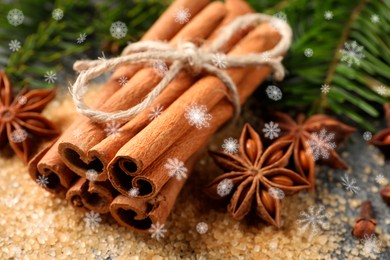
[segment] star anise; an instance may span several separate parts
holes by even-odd
[[[284,195],[290,195],[302,190],[310,188],[309,182],[303,177],[291,170],[284,168],[287,165],[292,152],[292,147],[290,142],[277,142],[264,151],[260,137],[248,123],[243,128],[239,143],[239,153],[235,155],[224,152],[209,152],[217,165],[227,172],[214,179],[207,187],[207,191],[212,197],[216,198],[221,197],[220,188],[222,182],[228,180],[234,185],[234,192],[228,206],[228,210],[235,220],[242,220],[251,210],[254,206],[257,215],[267,222],[277,227],[281,227],[281,200]],[[281,194],[274,191],[282,191]]]
[[[26,163],[28,162],[30,150],[30,142],[33,140],[28,136],[33,135],[48,137],[54,136],[59,133],[55,125],[44,117],[40,113],[50,101],[55,97],[55,90],[35,90],[29,91],[26,89],[22,90],[14,99],[10,81],[4,71],[0,71],[0,148],[2,148],[8,143],[14,152]]]
[[[320,114],[315,115],[305,120],[304,114],[299,115],[296,123],[289,115],[279,112],[274,113],[275,120],[279,125],[283,135],[276,141],[287,141],[293,144],[293,159],[294,169],[303,176],[305,176],[309,181],[311,185],[311,189],[313,192],[315,185],[315,164],[316,158],[321,163],[337,169],[347,169],[348,167],[342,160],[332,146],[333,142],[336,145],[343,143],[356,129],[342,123],[341,122],[326,115]],[[323,156],[316,157],[310,144],[314,142],[315,143]],[[323,140],[315,139],[322,135]],[[323,133],[327,133],[330,140],[326,140],[327,136]]]
[[[370,140],[370,144],[372,144],[379,148],[387,158],[390,158],[390,103],[387,103],[384,105],[385,117],[387,124],[387,128],[378,132],[378,133],[374,135],[372,139]]]

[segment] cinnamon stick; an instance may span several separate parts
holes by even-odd
[[[159,156],[165,152],[182,136],[192,127],[184,116],[186,107],[191,104],[196,103],[207,106],[209,110],[213,109],[225,96],[227,92],[226,86],[217,78],[213,76],[208,76],[198,81],[169,107],[166,112],[162,114],[122,147],[109,165],[109,178],[115,187],[122,192],[119,187],[125,185],[130,186],[123,183],[124,175],[115,170],[119,168],[126,173],[134,176],[139,174],[156,160]],[[275,40],[279,40],[279,35],[268,23],[262,23],[241,40],[238,45],[228,54],[233,55],[240,55],[268,50],[275,44]],[[239,82],[249,70],[248,68],[232,68],[226,71],[235,83]],[[242,104],[255,89],[244,86],[238,89]],[[269,73],[269,69],[263,69],[260,73],[263,78]],[[217,120],[212,120],[211,124],[221,124]],[[200,135],[204,129],[200,130],[197,129]],[[272,45],[267,43],[271,41]]]
[[[90,149],[88,155],[92,158],[98,158],[103,165],[103,172],[99,175],[99,180],[103,180],[107,179],[107,165],[114,157],[117,152],[126,142],[132,138],[151,122],[150,114],[152,110],[145,110],[136,116],[121,128],[121,137],[109,136]],[[159,106],[165,109],[182,94],[193,82],[193,78],[186,71],[182,71],[167,87],[153,103],[151,109],[156,108]],[[216,38],[221,28],[233,20],[237,17],[247,13],[252,12],[252,10],[246,2],[242,0],[228,0],[226,3],[227,14],[222,22],[205,43],[204,46],[206,46]],[[222,48],[222,50],[229,51],[248,31],[243,30],[226,44]]]
[[[66,198],[75,208],[86,209],[94,211],[100,213],[108,213],[110,205],[118,193],[112,186],[109,182],[91,182],[84,178],[80,178],[66,193]]]
[[[98,173],[97,181],[100,181],[108,178],[102,174],[104,167],[103,163],[96,156],[96,154],[89,155],[88,151],[106,137],[105,129],[104,125],[95,123],[90,120],[88,120],[78,127],[82,130],[82,135],[80,140],[75,140],[70,136],[65,136],[61,139],[59,147],[59,152],[66,165],[80,176],[84,177],[87,169],[94,168]],[[137,104],[144,97],[156,86],[161,79],[161,75],[155,72],[154,68],[146,68],[141,70],[130,79],[127,84],[110,97],[100,109],[108,112],[126,109]],[[184,40],[188,41],[195,40],[202,38],[203,39],[213,32],[226,13],[226,10],[223,4],[219,2],[213,2],[204,9],[177,34],[170,42],[176,44]],[[206,0],[196,1],[198,5],[203,6],[207,3]]]
[[[58,153],[58,147],[62,140],[67,140],[71,139],[75,142],[80,142],[93,136],[86,137],[90,131],[84,124],[86,118],[80,115],[74,122],[62,135],[59,140],[39,153],[30,163],[29,170],[31,176],[34,180],[40,176],[46,176],[53,185],[49,185],[46,189],[51,192],[56,193],[60,193],[69,189],[72,183],[79,177],[65,165]],[[140,41],[151,40],[169,40],[179,31],[185,26],[174,21],[173,16],[177,8],[187,6],[194,16],[207,4],[206,0],[200,2],[202,3],[196,4],[190,0],[177,0],[168,8],[145,34]],[[117,68],[100,92],[100,98],[93,107],[99,107],[106,102],[108,98],[112,96],[120,87],[118,80],[121,77],[131,78],[134,74],[142,68],[142,66],[130,65],[126,65]],[[103,169],[98,160],[92,159],[90,164],[91,168]],[[88,167],[80,161],[77,161],[83,166]],[[93,124],[87,126],[96,127]]]
[[[133,230],[143,233],[147,233],[152,224],[158,223],[163,224],[168,217],[181,190],[185,184],[185,180],[178,181],[174,177],[165,184],[156,197],[152,198],[130,198],[120,195],[115,198],[110,207],[111,214],[118,223]],[[239,85],[239,88],[246,87],[250,89],[255,89],[265,78],[267,74],[271,71],[268,67],[251,68]],[[233,113],[233,109],[230,103],[223,99],[216,108],[212,112],[214,117],[219,119],[222,125],[224,120],[226,121]],[[189,150],[186,145],[175,144],[171,150],[176,150],[178,154],[183,155],[180,159],[187,158]],[[192,151],[192,155],[185,165],[188,169],[187,175],[191,173],[191,169],[196,161],[197,157]],[[205,133],[203,145],[207,142],[208,134]],[[219,125],[211,125],[215,130]],[[192,130],[190,134],[196,131]],[[197,142],[198,145],[203,142]],[[226,110],[227,114],[224,113]]]

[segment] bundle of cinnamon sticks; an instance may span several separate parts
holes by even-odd
[[[197,160],[197,152],[203,147],[214,132],[233,116],[233,106],[226,96],[227,89],[223,82],[216,77],[202,73],[195,75],[183,69],[146,111],[139,113],[127,122],[111,122],[121,127],[113,134],[107,136],[107,125],[95,122],[84,116],[79,116],[69,128],[55,141],[34,157],[29,164],[29,173],[34,180],[44,177],[49,181],[44,189],[57,194],[65,194],[67,200],[75,207],[102,213],[109,213],[122,225],[137,231],[147,233],[152,224],[164,223],[172,209],[178,195]],[[176,0],[144,35],[141,41],[152,40],[167,41],[171,44],[175,45],[181,42],[192,42],[202,48],[207,46],[220,34],[223,27],[239,16],[253,12],[244,0],[227,0],[223,3],[204,0]],[[101,91],[100,98],[92,107],[108,112],[127,109],[139,103],[158,83],[162,77],[155,69],[147,65],[125,65],[117,68]],[[280,40],[280,34],[266,22],[255,27],[244,28],[223,46],[221,52],[235,56],[264,52],[274,47]],[[257,67],[233,68],[225,70],[237,86],[241,104],[243,104],[256,88],[269,74],[271,70],[267,65]],[[192,126],[184,115],[189,106],[197,104],[206,108],[211,117],[210,126],[200,129]],[[186,24],[177,23],[174,18],[177,8],[187,8],[191,16]],[[151,112],[163,108],[161,115],[150,117]],[[182,171],[180,176],[171,176],[169,167],[175,171]],[[128,78],[127,83],[121,87],[118,81],[122,77]]]

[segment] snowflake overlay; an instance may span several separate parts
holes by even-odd
[[[328,159],[330,155],[330,151],[331,151],[336,148],[336,144],[333,141],[334,137],[335,137],[334,133],[329,133],[324,129],[322,129],[319,133],[315,132],[311,134],[311,138],[307,142],[310,148],[309,153],[310,151],[313,155],[315,161],[319,160],[320,158],[324,159]]]
[[[333,19],[333,12],[329,10],[324,13],[324,17],[326,20],[330,20]]]
[[[120,125],[121,126],[118,122],[114,121],[113,121],[106,124],[106,128],[103,130],[107,133],[106,134],[107,137],[112,135],[115,138],[119,137],[119,136],[121,133],[122,129],[120,129]]]
[[[386,180],[384,176],[381,174],[380,174],[376,176],[375,179],[376,182],[381,185],[381,184],[385,184]]]
[[[102,220],[99,213],[93,212],[95,211],[91,211],[86,213],[84,218],[85,226],[88,228],[92,228],[90,229],[95,230],[99,225]]]
[[[179,23],[180,24],[184,24],[188,22],[191,15],[188,8],[181,7],[177,9],[176,10],[174,14],[174,18],[175,22]]]
[[[193,104],[194,105],[187,106],[185,109],[185,117],[188,121],[188,122],[191,126],[195,126],[196,128],[200,129],[204,127],[209,127],[210,123],[209,122],[212,118],[211,114],[207,113],[207,108],[205,105],[201,105]]]
[[[10,141],[14,143],[20,143],[26,140],[28,136],[28,134],[26,130],[22,129],[14,129],[16,130],[12,131]]]
[[[328,229],[330,225],[327,219],[328,219],[328,215],[325,211],[325,207],[323,206],[319,206],[316,210],[316,206],[310,206],[307,211],[301,211],[300,214],[301,218],[296,221],[299,226],[299,231],[302,233],[307,232],[305,231],[310,230],[309,240],[310,240],[321,232],[321,229]]]
[[[166,235],[163,234],[167,232],[167,231],[164,227],[165,224],[160,225],[160,224],[158,221],[156,224],[152,224],[150,229],[149,230],[150,234],[151,232],[151,237],[157,239],[158,241]]]
[[[56,73],[55,73],[52,71],[48,71],[48,73],[47,71],[45,75],[44,78],[45,76],[45,81],[49,83],[54,83],[57,79]]]
[[[310,48],[306,48],[304,51],[304,55],[307,57],[312,57],[314,53],[312,49]]]
[[[366,141],[370,141],[372,138],[372,133],[368,131],[367,131],[363,133],[363,139]]]
[[[48,177],[40,175],[36,180],[37,184],[41,186],[41,187],[45,187],[46,188],[49,183],[48,178]]]
[[[281,200],[284,199],[285,195],[285,193],[280,189],[276,187],[271,187],[268,191],[269,194],[272,198]]]
[[[380,18],[379,15],[375,14],[374,14],[372,15],[371,15],[370,19],[372,23],[376,24],[380,22]]]
[[[342,54],[341,61],[346,62],[350,67],[354,62],[356,65],[360,65],[360,60],[366,56],[363,53],[364,46],[359,46],[356,41],[351,41],[353,42],[345,42],[344,45],[345,49],[340,50],[341,56]]]
[[[266,62],[269,62],[271,60],[271,56],[269,52],[267,51],[264,52],[260,54],[260,59]]]
[[[7,15],[7,19],[10,24],[14,26],[17,26],[23,23],[24,19],[24,15],[22,11],[18,9],[13,9],[9,11]]]
[[[225,54],[217,53],[213,55],[212,60],[212,61],[214,65],[215,66],[220,69],[225,69],[227,65],[226,58]]]
[[[82,33],[82,35],[81,33],[77,39],[77,43],[79,44],[83,43],[86,39],[87,36],[86,33]]]
[[[286,22],[287,22],[287,15],[283,12],[279,12],[273,15],[274,19],[271,19],[270,24],[276,31],[280,31],[283,26],[283,23]]]
[[[225,138],[223,145],[222,143],[222,147],[225,153],[233,154],[237,153],[239,146],[238,140],[231,137],[230,137],[226,139]]]
[[[28,100],[27,97],[22,95],[23,96],[19,96],[17,99],[17,103],[21,105],[25,105],[26,104]]]
[[[129,79],[125,76],[121,76],[118,80],[119,85],[122,86],[126,85]]]
[[[265,126],[262,131],[264,132],[266,138],[268,138],[272,140],[275,138],[279,137],[279,132],[280,134],[281,130],[279,127],[279,124],[272,121],[268,123],[265,123]]]
[[[386,88],[382,85],[379,86],[378,85],[375,89],[378,94],[382,96],[385,96],[386,94]]]
[[[196,226],[196,229],[199,234],[204,234],[208,231],[208,227],[207,223],[203,222],[199,222]]]
[[[155,72],[161,77],[163,77],[166,73],[168,70],[168,68],[165,62],[161,60],[155,60],[152,62],[152,66]]]
[[[128,195],[131,197],[137,197],[139,194],[139,189],[134,187],[133,187],[128,191]]]
[[[175,176],[177,180],[185,179],[187,176],[187,169],[184,165],[184,162],[180,161],[176,158],[170,159],[172,158],[169,158],[164,166],[168,171],[168,175],[171,177]]]
[[[330,86],[327,84],[323,84],[321,87],[321,92],[324,94],[328,94],[330,91]]]
[[[222,197],[224,197],[228,195],[232,190],[234,185],[231,179],[224,178],[217,186],[217,194]]]
[[[341,177],[341,182],[343,186],[344,186],[346,190],[355,193],[357,193],[360,189],[361,188],[356,185],[357,182],[355,178],[349,179],[348,175],[345,174],[344,177]]]
[[[63,9],[58,8],[56,9],[54,9],[52,13],[52,18],[58,21],[62,19],[64,15],[63,11],[61,10]]]
[[[95,181],[98,175],[97,171],[93,169],[90,169],[86,171],[86,179],[88,179],[90,181]]]
[[[370,236],[365,235],[361,242],[363,245],[363,253],[371,256],[375,256],[375,255],[380,253],[381,249],[381,242],[374,234]]]
[[[14,52],[17,52],[21,47],[21,45],[19,41],[17,40],[11,40],[9,44],[9,49]]]
[[[124,23],[120,21],[115,21],[117,22],[112,23],[110,28],[110,32],[112,36],[113,37],[119,39],[123,38],[126,36],[128,29],[125,23]]]
[[[282,99],[282,91],[277,87],[273,85],[269,85],[266,89],[266,91],[268,98],[273,99],[271,100],[277,101]]]
[[[159,116],[160,116],[164,108],[163,106],[159,105],[157,105],[157,106],[151,109],[149,115],[149,120],[151,121],[155,119]]]

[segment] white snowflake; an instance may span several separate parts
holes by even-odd
[[[174,18],[175,22],[179,23],[180,24],[184,24],[188,22],[191,15],[188,8],[180,7],[181,8],[177,8],[174,13]]]
[[[28,136],[28,134],[26,130],[22,129],[15,129],[11,134],[10,141],[14,143],[20,143],[26,140]]]
[[[341,61],[346,62],[350,67],[354,62],[356,65],[360,65],[360,60],[364,58],[365,56],[363,53],[364,46],[359,46],[356,41],[351,41],[353,42],[345,42],[344,45],[345,49],[339,50],[342,56],[341,57]]]
[[[86,39],[87,36],[86,33],[80,33],[78,38],[77,39],[77,43],[79,44],[83,43]]]
[[[133,187],[128,191],[128,195],[131,197],[137,197],[139,194],[139,189],[134,187]]]
[[[86,228],[92,228],[90,229],[95,230],[99,225],[102,220],[99,213],[93,212],[95,211],[90,211],[85,214],[84,220]]]
[[[278,243],[275,241],[269,243],[269,248],[272,250],[276,250],[278,246]]]
[[[217,194],[222,197],[224,197],[228,195],[232,190],[234,185],[231,179],[224,178],[217,186]]]
[[[314,53],[312,49],[310,48],[306,48],[304,51],[304,55],[307,57],[312,57]]]
[[[375,181],[379,184],[384,184],[386,181],[385,177],[381,174],[380,174],[375,177]]]
[[[86,172],[86,179],[88,179],[90,181],[95,181],[98,175],[97,171],[93,169],[88,169]]]
[[[273,85],[269,85],[266,89],[267,96],[271,99],[275,101],[279,101],[278,100],[282,99],[282,91],[277,87]]]
[[[203,222],[199,222],[196,226],[196,229],[199,234],[204,234],[208,231],[208,227],[207,223]]]
[[[107,123],[105,129],[103,130],[107,133],[106,134],[107,137],[112,135],[112,136],[116,138],[120,136],[122,129],[120,128],[121,126],[118,122],[114,121]]]
[[[52,71],[48,71],[48,73],[47,71],[45,75],[44,78],[45,76],[45,81],[49,83],[54,83],[57,79],[56,73],[55,73]]]
[[[281,200],[284,199],[285,195],[284,191],[279,188],[275,187],[271,187],[268,191],[269,194],[272,198]]]
[[[363,253],[375,257],[375,255],[380,253],[381,249],[381,241],[377,238],[375,234],[373,234],[369,236],[365,235],[361,242],[363,245]]]
[[[375,14],[372,14],[370,18],[371,22],[375,24],[380,22],[380,18],[379,15]]]
[[[188,121],[188,122],[191,126],[195,126],[196,128],[200,129],[204,127],[209,127],[210,123],[209,122],[212,118],[211,114],[208,113],[207,108],[205,105],[198,105],[195,103],[185,108],[185,117]]]
[[[117,22],[112,23],[110,28],[110,32],[112,36],[113,37],[119,39],[123,38],[126,36],[128,29],[125,23],[124,23],[120,21],[115,21]]]
[[[375,89],[378,94],[382,96],[385,96],[387,91],[386,92],[386,88],[382,85],[378,86],[375,88]]]
[[[303,233],[309,230],[310,230],[309,240],[313,239],[312,238],[320,233],[322,229],[328,229],[330,225],[328,221],[328,215],[325,211],[325,207],[323,206],[319,206],[316,210],[316,206],[310,206],[307,211],[301,211],[300,213],[300,217],[301,218],[296,221],[299,226],[299,229],[300,233]]]
[[[163,106],[159,105],[158,105],[154,107],[150,110],[149,115],[149,120],[151,121],[155,119],[159,116],[160,116],[164,108]]]
[[[225,55],[221,53],[217,53],[213,55],[212,60],[212,61],[214,65],[215,66],[220,69],[225,69],[227,65],[226,59],[226,55]]]
[[[154,70],[159,76],[163,77],[166,73],[168,70],[168,68],[165,62],[161,60],[157,59],[159,60],[153,60],[152,65],[152,66]]]
[[[14,26],[17,26],[23,23],[24,19],[24,15],[22,11],[18,9],[13,9],[9,11],[7,15],[7,19],[10,24]]]
[[[9,44],[9,49],[14,52],[17,52],[21,47],[21,45],[19,41],[17,40],[11,40]]]
[[[17,103],[21,105],[25,105],[26,104],[28,100],[26,96],[22,95],[18,97],[17,98]]]
[[[269,52],[267,51],[264,52],[260,54],[260,59],[261,59],[266,62],[270,61],[271,60],[271,56]]]
[[[37,184],[43,187],[47,187],[47,186],[49,183],[48,177],[40,175],[36,180]]]
[[[52,12],[52,18],[58,21],[62,19],[64,15],[63,10],[59,8],[55,9]]]
[[[363,139],[366,141],[370,141],[372,138],[372,133],[368,131],[367,131],[363,133]]]
[[[357,193],[360,189],[361,188],[356,185],[357,182],[355,178],[349,179],[348,175],[345,174],[344,177],[341,177],[341,182],[343,186],[344,186],[346,190],[355,193]]]
[[[121,76],[118,80],[120,86],[122,86],[126,85],[129,79],[125,76]]]
[[[327,84],[323,84],[321,87],[321,92],[324,94],[328,94],[330,91],[330,86]]]
[[[168,171],[168,175],[171,177],[175,176],[177,180],[185,179],[187,176],[187,169],[184,164],[184,162],[180,161],[176,158],[170,159],[172,158],[169,158],[164,166]]]
[[[314,160],[319,160],[320,158],[324,159],[328,159],[330,155],[330,151],[331,151],[336,148],[336,145],[334,141],[333,142],[335,135],[334,133],[327,133],[327,129],[321,129],[320,133],[314,132],[312,133],[310,138],[307,142],[308,146],[310,147],[309,152],[313,154]]]
[[[239,145],[238,140],[231,137],[230,137],[226,139],[225,138],[223,145],[222,143],[222,147],[225,153],[233,154],[237,153],[238,149],[239,149]]]
[[[324,13],[324,17],[326,20],[330,20],[333,19],[333,12],[329,10]]]
[[[79,129],[77,129],[73,131],[73,136],[78,139],[80,139],[82,136],[82,131]]]
[[[273,17],[275,18],[271,19],[270,24],[276,31],[280,31],[283,26],[284,23],[287,22],[287,15],[283,12],[279,12],[273,15]]]
[[[158,221],[156,224],[152,224],[150,229],[148,230],[151,234],[151,237],[157,239],[158,241],[166,235],[163,234],[167,232],[167,231],[164,227],[165,224],[160,225],[160,224]]]
[[[268,123],[265,123],[265,126],[262,131],[265,133],[265,137],[270,139],[273,140],[273,139],[278,137],[281,130],[278,123],[275,123],[272,121]]]
[[[102,56],[100,57],[98,57],[98,59],[104,62],[107,61],[107,60],[103,51],[102,52]]]

